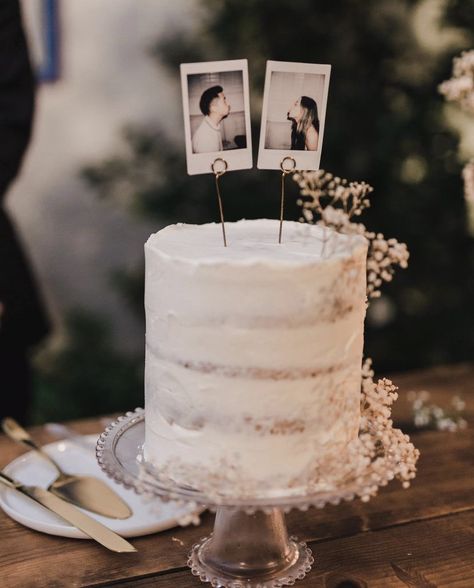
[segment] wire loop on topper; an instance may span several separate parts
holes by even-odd
[[[296,169],[296,161],[293,157],[289,156],[285,156],[280,163],[280,168],[282,172],[286,175],[292,172]],[[291,162],[291,167],[284,166],[286,162]]]
[[[214,160],[214,161],[211,165],[212,172],[213,172],[215,176],[219,177],[223,175],[227,171],[228,167],[228,163],[223,159],[219,157]],[[218,164],[224,167],[221,169],[216,169],[216,163],[220,163]]]

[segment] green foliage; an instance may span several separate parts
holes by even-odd
[[[116,412],[123,412],[143,405],[143,354],[136,358],[120,353],[114,349],[109,329],[104,321],[87,313],[76,311],[69,314],[66,320],[67,341],[60,351],[52,351],[38,358],[38,378],[31,420],[38,423],[54,420],[72,419]]]
[[[144,296],[144,265],[131,270],[118,269],[113,272],[111,276],[111,284],[121,295],[129,307],[143,324],[143,328],[145,328],[144,319],[145,321],[143,304]]]
[[[203,26],[193,32],[186,30],[172,32],[154,47],[151,55],[168,66],[177,79],[179,62],[247,57],[249,61],[253,120],[253,142],[256,147],[266,59],[333,64],[322,160],[322,167],[350,180],[365,180],[376,188],[366,219],[367,227],[406,242],[411,252],[410,267],[385,288],[385,296],[394,311],[386,322],[366,322],[366,352],[381,370],[402,369],[438,363],[471,359],[474,349],[474,314],[471,307],[474,296],[474,241],[466,234],[459,161],[457,157],[458,138],[445,123],[443,98],[437,93],[437,85],[450,75],[452,55],[473,44],[474,12],[472,1],[449,0],[442,26],[457,26],[462,32],[457,46],[435,52],[424,49],[414,33],[413,20],[421,0],[380,0],[376,2],[314,0],[272,1],[211,0],[203,3]],[[168,222],[206,222],[218,219],[212,176],[186,176],[183,145],[159,130],[128,129],[125,134],[128,152],[88,168],[83,175],[100,194],[129,206],[131,211]],[[252,170],[225,175],[222,181],[225,219],[278,217],[278,173]],[[299,212],[290,194],[285,217],[298,218]],[[296,186],[288,184],[296,197]]]

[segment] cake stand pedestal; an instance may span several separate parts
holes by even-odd
[[[242,587],[274,587],[292,585],[298,579],[302,579],[311,568],[313,561],[311,551],[306,544],[288,536],[284,514],[281,509],[274,508],[269,512],[257,511],[250,515],[238,507],[221,507],[217,508],[213,533],[194,545],[189,555],[188,564],[194,575],[198,575],[202,581],[210,582],[213,586],[238,588]]]
[[[193,574],[217,588],[277,588],[292,585],[309,572],[314,561],[310,549],[296,538],[288,536],[284,513],[295,507],[305,510],[310,506],[323,507],[328,503],[337,504],[342,500],[350,500],[360,493],[360,471],[357,479],[346,478],[339,481],[336,489],[321,491],[303,495],[280,495],[269,497],[239,497],[223,494],[205,493],[196,488],[175,484],[168,480],[163,481],[159,475],[150,468],[143,458],[143,447],[145,435],[145,415],[143,409],[137,409],[121,417],[100,435],[97,445],[97,459],[102,469],[117,482],[142,494],[167,500],[185,501],[206,506],[217,512],[213,533],[193,546],[189,555],[188,564]],[[369,479],[373,478],[370,464],[367,464],[365,473]],[[388,480],[376,482],[380,485],[387,484]]]

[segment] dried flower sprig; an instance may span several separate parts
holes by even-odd
[[[380,288],[384,282],[391,281],[396,267],[406,268],[408,264],[409,254],[406,244],[400,243],[394,238],[386,239],[382,233],[375,233],[367,230],[364,224],[355,221],[370,204],[369,194],[374,190],[367,182],[351,182],[323,170],[313,172],[296,172],[293,177],[300,187],[301,198],[297,202],[302,208],[302,220],[311,224],[315,223],[324,227],[328,227],[345,234],[364,236],[369,242],[367,261],[367,294],[369,298],[375,298],[380,296]]]
[[[467,225],[470,235],[474,237],[474,159],[466,164],[463,169],[462,173],[464,184],[464,196],[466,204],[468,216],[467,221]]]
[[[298,172],[294,174],[294,178],[300,186],[302,196],[309,197],[308,201],[302,202],[303,208],[307,210],[312,209],[322,216],[326,208],[333,211],[336,203],[341,204],[344,217],[340,215],[334,220],[335,224],[339,223],[343,226],[355,216],[360,215],[364,209],[370,206],[370,199],[367,197],[374,189],[368,184],[364,182],[351,182],[323,170],[319,170],[314,172]]]
[[[449,101],[457,102],[462,109],[469,113],[474,114],[474,49],[462,52],[460,56],[453,58],[452,78],[442,83],[438,86],[439,91]],[[462,173],[464,182],[464,194],[468,216],[467,221],[468,230],[471,236],[474,236],[474,160],[470,160],[465,166]]]
[[[388,282],[392,280],[395,271],[395,267],[398,266],[404,269],[408,266],[409,253],[405,243],[399,243],[395,238],[385,239],[382,233],[365,232],[365,236],[369,241],[369,246],[367,260],[367,295],[372,298],[380,297],[381,293],[379,289],[384,281]]]
[[[474,49],[462,52],[460,56],[454,58],[453,63],[452,78],[441,83],[438,88],[440,92],[445,96],[447,100],[457,102],[465,112],[474,113]]]
[[[474,159],[467,163],[464,167],[462,172],[464,183],[464,193],[466,201],[470,201],[474,206]]]
[[[462,413],[465,407],[465,402],[459,396],[454,395],[451,400],[451,405],[448,409],[429,402],[431,394],[426,390],[409,392],[408,397],[412,404],[413,418],[415,427],[448,431],[455,432],[467,428],[467,421],[463,418]]]
[[[331,463],[321,462],[315,468],[314,482],[315,488],[323,482],[329,487],[337,488],[341,480],[357,480],[357,484],[353,487],[353,493],[358,496],[365,502],[377,494],[379,488],[395,478],[400,480],[404,488],[408,488],[412,480],[416,475],[416,466],[420,453],[410,441],[410,437],[394,427],[391,417],[391,407],[398,397],[396,386],[386,377],[375,382],[371,359],[365,359],[362,368],[361,391],[361,416],[358,439],[349,445],[346,456],[337,449],[333,455]]]
[[[364,361],[362,368],[361,413],[360,430],[370,432],[370,437],[379,439],[379,443],[372,443],[369,447],[371,459],[377,461],[379,467],[374,469],[380,474],[380,485],[384,485],[382,480],[392,475],[400,480],[404,488],[408,488],[412,479],[416,476],[416,464],[420,454],[410,441],[410,437],[398,429],[394,429],[391,417],[391,406],[398,399],[397,388],[390,380],[384,378],[374,382],[374,373],[372,367],[372,360],[368,358]],[[359,438],[363,437],[365,433],[361,433]]]

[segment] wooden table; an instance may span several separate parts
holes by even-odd
[[[287,518],[290,531],[309,543],[317,560],[311,573],[296,585],[301,588],[332,587],[347,588],[359,586],[380,587],[474,587],[474,475],[472,458],[474,430],[474,365],[462,365],[400,375],[393,380],[400,388],[400,398],[394,409],[395,421],[403,428],[409,428],[412,439],[421,452],[418,475],[410,489],[403,490],[398,482],[393,482],[367,504],[358,501],[306,512],[293,511]],[[0,588],[112,586],[149,588],[194,588],[207,585],[192,576],[186,565],[186,556],[192,544],[211,529],[213,516],[206,512],[199,527],[177,528],[155,535],[132,540],[139,552],[135,554],[113,554],[91,541],[69,539],[46,535],[23,527],[0,511]],[[467,402],[466,415],[470,428],[462,432],[413,431],[407,390],[429,390],[435,403],[446,406],[454,394],[461,394]],[[0,467],[22,453],[22,449],[0,435]],[[82,433],[100,432],[99,418],[70,424]],[[52,441],[40,426],[31,430],[40,442]]]

